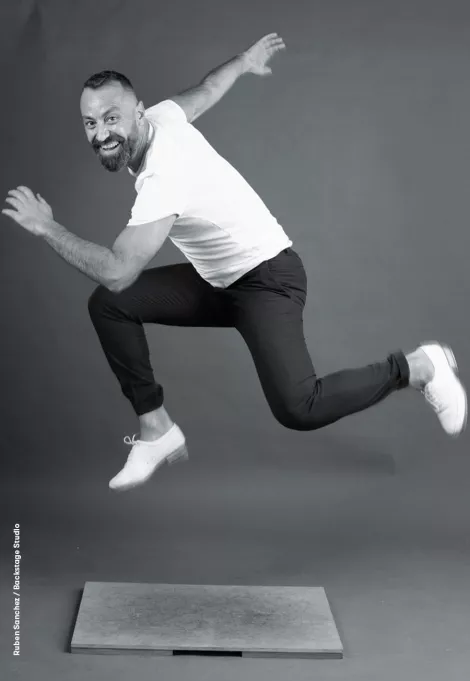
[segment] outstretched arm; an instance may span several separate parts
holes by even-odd
[[[286,48],[283,40],[275,32],[262,38],[245,51],[212,71],[196,86],[170,98],[183,109],[189,122],[193,121],[217,103],[242,75],[246,73],[251,73],[262,76],[271,74],[273,70],[266,64],[279,51]]]
[[[13,208],[3,209],[2,213],[10,217],[33,235],[42,237],[64,260],[93,280],[114,292],[119,292],[131,285],[162,246],[177,215],[172,215],[162,219],[136,226],[128,225],[118,236],[111,249],[82,239],[54,221],[51,207],[39,194],[35,196],[28,187],[21,186],[10,191],[6,200]]]

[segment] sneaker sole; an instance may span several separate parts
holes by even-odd
[[[440,344],[446,356],[447,360],[452,368],[457,377],[459,373],[458,368],[457,362],[454,354],[450,346],[444,344]]]
[[[170,454],[166,459],[166,461],[170,466],[176,463],[184,461],[189,459],[188,451],[186,445],[184,445]]]

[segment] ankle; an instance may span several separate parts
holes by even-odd
[[[166,434],[171,428],[174,425],[173,422],[164,408],[160,406],[160,408],[139,417],[140,425],[140,435],[139,439],[146,441],[156,440]]]
[[[405,356],[408,362],[410,372],[409,385],[418,390],[423,390],[426,385],[433,379],[434,373],[434,367],[431,361],[424,351],[420,348]]]

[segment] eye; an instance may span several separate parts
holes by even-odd
[[[93,126],[93,122],[91,121],[86,121],[85,123],[85,127],[89,128],[89,127]]]
[[[107,120],[111,122],[115,122],[117,119],[117,117],[115,116],[109,116]]]

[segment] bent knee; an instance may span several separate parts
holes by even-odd
[[[286,428],[298,431],[311,431],[320,428],[324,425],[322,421],[318,419],[314,406],[308,410],[307,404],[303,403],[297,406],[287,404],[272,410],[277,421]]]
[[[93,317],[101,313],[105,306],[109,306],[112,301],[113,293],[103,285],[98,285],[93,291],[88,300],[88,310],[91,317]]]

